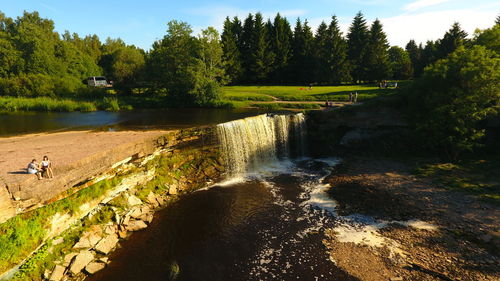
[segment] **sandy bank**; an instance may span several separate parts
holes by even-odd
[[[77,183],[108,169],[115,163],[135,154],[152,152],[158,144],[157,140],[169,131],[156,130],[152,131],[95,132],[91,131],[77,131],[48,134],[33,134],[4,138],[0,138],[0,219],[11,216],[16,208],[23,208],[30,204],[35,204],[47,200]],[[55,175],[54,179],[37,180],[35,175],[26,174],[26,165],[34,158],[40,161],[45,154],[52,160]],[[13,202],[6,202],[13,199],[26,202],[20,205]]]

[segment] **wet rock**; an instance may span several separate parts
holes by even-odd
[[[92,275],[101,270],[105,268],[106,264],[101,262],[90,262],[85,268],[85,272]]]
[[[108,254],[116,245],[118,242],[119,241],[117,236],[114,234],[112,234],[104,238],[95,246],[95,250],[100,253],[104,254]]]
[[[64,272],[65,274],[66,267],[60,266],[61,265],[56,265],[49,278],[50,281],[60,281],[64,276]]]
[[[132,220],[134,221],[130,221],[126,228],[129,231],[136,231],[141,230],[145,228],[147,228],[147,226],[145,222],[140,220]]]
[[[109,263],[109,258],[107,257],[102,257],[104,258],[100,258],[99,261],[103,263],[107,263],[105,264]]]
[[[70,272],[74,275],[82,271],[94,258],[94,253],[93,253],[89,251],[82,251],[76,256],[69,269]]]

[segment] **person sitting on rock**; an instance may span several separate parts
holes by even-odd
[[[42,179],[41,174],[41,172],[39,168],[39,164],[36,161],[36,159],[32,159],[32,160],[28,165],[27,172],[30,174],[35,174],[37,176],[38,180],[40,180]]]
[[[41,169],[42,173],[46,173],[49,178],[53,178],[53,172],[51,167],[51,163],[49,159],[48,160],[48,156],[44,156],[42,161],[41,164]]]

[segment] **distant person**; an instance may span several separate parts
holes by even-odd
[[[329,100],[325,101],[325,107],[329,107],[329,101],[327,101]]]
[[[354,97],[354,103],[356,103],[357,102],[358,94],[359,93],[355,92]]]
[[[349,102],[352,102],[353,98],[353,95],[351,91],[349,94]]]
[[[50,160],[49,161],[48,156],[44,156],[42,161],[41,164],[41,171],[42,173],[46,173],[49,178],[53,178],[53,173]]]
[[[39,169],[39,165],[36,161],[36,159],[32,159],[32,160],[28,165],[27,170],[28,174],[34,174],[37,176],[38,180],[40,180],[42,179],[41,174],[41,170]]]
[[[313,90],[312,89],[313,84],[309,84],[309,90]]]
[[[394,88],[397,88],[398,87],[398,83],[396,81],[394,84]]]

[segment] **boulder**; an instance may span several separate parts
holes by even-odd
[[[99,226],[92,226],[89,230],[85,231],[80,239],[73,247],[75,249],[86,249],[94,247],[101,239],[102,235],[102,228]]]
[[[168,193],[171,195],[176,195],[178,193],[177,189],[178,189],[176,185],[171,185],[170,184]]]
[[[134,195],[128,195],[127,198],[127,204],[130,206],[134,206],[143,204],[142,203],[142,202],[139,198]]]
[[[93,253],[89,251],[82,251],[76,256],[69,269],[70,272],[74,275],[82,271],[94,258],[94,253]]]
[[[117,230],[116,225],[107,225],[104,230],[104,233],[108,235],[110,235],[116,233]]]
[[[106,264],[101,262],[90,262],[85,268],[85,272],[92,275],[93,274],[105,268]]]
[[[118,235],[120,239],[123,239],[127,237],[127,232],[124,228],[124,230],[120,230],[118,231]]]
[[[140,220],[133,220],[129,222],[129,223],[126,227],[127,230],[130,231],[136,231],[141,230],[145,228],[147,228],[147,226],[145,222]]]
[[[77,254],[78,253],[69,253],[71,254],[67,254],[64,258],[63,266],[66,267],[68,267],[73,259]]]
[[[146,200],[149,204],[153,205],[154,208],[156,208],[160,205],[158,201],[157,200],[157,196],[152,192],[150,192],[147,197]]]
[[[104,254],[108,254],[116,245],[118,242],[119,241],[117,236],[115,234],[111,234],[104,238],[95,246],[95,250],[100,253]]]
[[[163,197],[159,196],[157,197],[156,198],[156,199],[158,203],[159,206],[161,206],[165,205],[166,202]]]
[[[64,272],[65,274],[66,267],[64,267],[60,265],[56,265],[49,278],[50,281],[60,281],[64,276]]]

